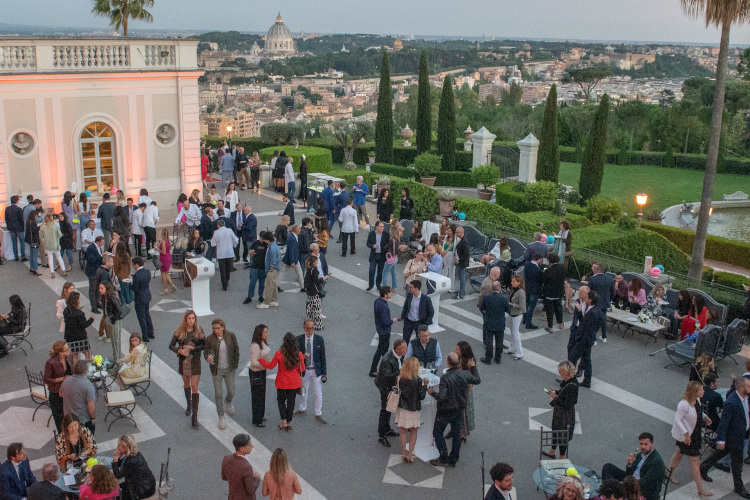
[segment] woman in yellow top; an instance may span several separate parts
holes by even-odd
[[[39,229],[39,236],[44,245],[52,278],[55,278],[55,274],[54,259],[56,258],[60,266],[62,276],[67,276],[65,265],[61,254],[60,239],[62,236],[60,229],[54,222],[53,215],[47,214],[44,218],[43,222]]]
[[[62,471],[66,470],[66,464],[70,461],[92,457],[96,456],[98,449],[96,442],[90,430],[81,424],[77,415],[73,413],[69,413],[64,417],[62,425],[62,432],[58,434],[55,446],[55,452],[57,461]]]

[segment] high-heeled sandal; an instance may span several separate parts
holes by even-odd
[[[705,490],[699,490],[698,492],[698,496],[701,497],[703,496],[708,497],[713,496],[713,493]]]
[[[286,425],[288,426],[284,427],[284,430],[288,432],[289,431],[292,429],[292,426],[288,424]]]
[[[557,457],[555,453],[551,453],[544,451],[542,454],[552,459],[556,459]]]
[[[407,456],[402,456],[402,462],[405,463],[409,463],[409,460]]]

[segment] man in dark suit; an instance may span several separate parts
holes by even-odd
[[[392,319],[388,301],[393,294],[393,288],[385,286],[379,288],[379,298],[374,301],[374,312],[375,326],[378,337],[378,345],[373,358],[369,374],[370,377],[376,377],[378,364],[382,356],[387,353],[390,340],[392,326],[398,319],[394,317]]]
[[[470,263],[470,250],[468,242],[464,237],[464,228],[460,226],[456,230],[455,237],[459,239],[458,243],[455,247],[455,253],[454,257],[456,278],[459,283],[459,287],[454,298],[462,299],[465,295],[466,275],[466,271]]]
[[[598,300],[598,294],[593,290],[588,293],[585,310],[582,304],[576,304],[576,308],[581,310],[583,315],[580,326],[580,336],[578,344],[578,349],[581,356],[581,361],[579,367],[584,373],[584,381],[578,386],[591,388],[592,373],[591,350],[596,340],[596,333],[600,327],[600,323],[605,320],[603,315],[596,305]]]
[[[252,209],[249,205],[244,208],[244,217],[239,236],[243,243],[243,249],[242,258],[243,262],[248,262],[247,256],[250,246],[257,238],[257,217],[252,213]],[[236,251],[239,252],[239,244],[238,246]]]
[[[378,429],[379,441],[383,446],[390,447],[387,436],[397,437],[400,434],[390,427],[390,412],[387,411],[387,400],[390,392],[395,384],[400,371],[403,358],[407,351],[408,347],[407,343],[402,339],[396,339],[393,345],[393,349],[384,355],[380,361],[378,372],[375,380],[375,384],[380,393],[381,406],[379,416]]]
[[[377,221],[374,226],[374,230],[369,233],[366,244],[369,249],[370,247],[369,264],[368,287],[366,291],[370,291],[374,286],[381,287],[383,269],[386,261],[386,250],[389,245],[390,236],[389,232],[384,230],[384,223],[381,221]]]
[[[26,496],[27,500],[65,500],[66,496],[62,489],[61,489],[54,484],[60,477],[58,464],[53,463],[46,463],[42,469],[43,481],[38,481],[29,487]]]
[[[519,500],[511,498],[511,492],[513,488],[513,476],[514,470],[509,464],[500,462],[494,465],[490,471],[490,476],[493,482],[483,500]]]
[[[204,213],[201,218],[199,225],[199,231],[201,239],[205,242],[210,242],[214,232],[213,223],[214,212],[212,206],[209,206],[203,209]],[[208,260],[212,260],[215,255],[215,248],[208,243],[205,252],[205,256]]]
[[[403,335],[403,339],[408,343],[411,339],[412,334],[416,332],[419,326],[424,325],[429,327],[432,323],[434,313],[434,309],[430,297],[421,293],[422,282],[418,280],[413,280],[409,285],[410,292],[407,296],[399,319],[404,322]]]
[[[302,380],[303,394],[301,395],[299,409],[294,413],[298,415],[306,413],[309,388],[311,381],[315,394],[315,420],[323,425],[328,423],[322,416],[322,383],[327,382],[327,372],[325,348],[324,340],[322,336],[314,334],[314,321],[308,318],[303,323],[304,334],[297,336],[297,340],[300,351],[305,356],[305,371],[302,375]]]
[[[524,317],[524,322],[526,330],[534,330],[539,328],[532,323],[533,313],[538,301],[542,294],[543,282],[543,273],[541,267],[543,256],[537,253],[532,256],[531,261],[527,262],[524,267],[525,291],[526,291],[527,309],[526,313]]]
[[[7,453],[7,460],[0,467],[0,499],[7,500],[21,500],[27,497],[28,488],[37,481],[31,471],[29,461],[26,455],[26,451],[22,443],[12,443],[8,446]]]
[[[230,218],[232,219],[234,226],[232,229],[237,237],[238,237],[242,243],[242,228],[244,224],[245,220],[245,214],[242,206],[238,203],[234,208],[236,209],[230,213]],[[241,243],[234,247],[235,259],[234,257],[234,262],[238,262],[240,258],[240,249]],[[246,245],[244,252],[245,252],[244,257],[246,262],[247,249]]]
[[[298,240],[300,256],[300,263],[304,269],[307,258],[311,254],[310,245],[315,241],[313,237],[313,228],[312,220],[308,217],[304,217],[301,222],[300,234],[299,235]]]
[[[735,380],[736,392],[728,396],[722,410],[721,419],[717,432],[717,439],[716,450],[700,465],[701,478],[707,482],[713,482],[707,472],[725,456],[729,454],[731,458],[731,468],[734,485],[734,490],[741,498],[750,499],[750,493],[745,489],[742,475],[744,443],[748,436],[748,429],[750,429],[750,419],[747,408],[747,397],[750,392],[750,379],[744,376]]]
[[[292,201],[289,197],[287,193],[282,194],[282,201],[284,201],[285,205],[284,211],[276,215],[282,216],[286,215],[289,216],[290,221],[289,226],[293,225],[295,224],[294,213],[294,205]]]
[[[290,230],[287,237],[286,251],[282,260],[285,265],[281,275],[285,277],[287,273],[292,271],[296,274],[300,288],[300,290],[304,291],[304,277],[303,268],[300,264],[300,258],[298,238],[300,233],[300,226],[296,225],[290,227]]]
[[[606,320],[606,314],[611,302],[611,297],[615,294],[614,279],[604,274],[602,264],[594,263],[591,268],[593,275],[589,277],[588,282],[590,289],[598,294],[598,301],[597,306],[604,316],[604,320],[600,326],[602,333],[600,337],[603,343],[607,343]]]
[[[25,230],[25,222],[23,218],[23,209],[18,206],[19,198],[16,194],[11,197],[11,203],[5,208],[5,220],[7,229],[10,233],[14,257],[17,262],[19,259],[19,250],[18,246],[20,245],[20,260],[25,262],[29,259],[26,258],[24,234]]]
[[[659,500],[665,474],[665,466],[662,458],[654,446],[652,433],[644,432],[639,435],[639,443],[640,453],[633,453],[629,454],[625,470],[620,469],[613,464],[609,463],[605,464],[602,469],[602,480],[615,479],[622,482],[626,476],[631,475],[640,482],[642,496],[647,500]]]
[[[501,285],[497,281],[493,286],[493,292],[483,298],[480,308],[484,318],[483,329],[483,340],[485,348],[485,357],[480,361],[490,366],[493,356],[493,339],[494,341],[494,360],[498,365],[501,361],[501,356],[504,345],[503,345],[505,325],[505,315],[510,313],[510,306],[508,300],[501,292]]]
[[[86,263],[84,272],[88,278],[89,284],[89,288],[88,292],[92,313],[97,314],[100,312],[98,306],[98,295],[99,297],[97,272],[101,265],[102,261],[103,248],[105,241],[103,236],[97,236],[93,244],[88,245],[85,253],[86,257]]]
[[[567,347],[568,360],[576,366],[581,356],[578,343],[582,332],[580,328],[581,322],[586,305],[586,301],[590,288],[584,285],[579,288],[578,293],[579,298],[574,302],[573,317],[571,322],[569,339]],[[580,372],[576,376],[580,376]]]
[[[706,427],[715,432],[718,428],[720,422],[719,409],[723,407],[724,401],[721,395],[716,390],[719,386],[718,379],[718,375],[709,372],[704,378],[704,395],[701,399],[704,413],[711,419],[711,424]]]
[[[333,180],[328,180],[327,187],[322,190],[321,194],[324,204],[326,212],[326,217],[329,223],[329,228],[332,229],[335,223],[336,199],[333,189]]]
[[[136,270],[132,277],[132,290],[134,294],[134,305],[144,342],[149,342],[149,340],[155,338],[152,322],[149,310],[149,304],[151,300],[151,294],[149,286],[151,277],[150,273],[143,267],[143,259],[137,256],[131,259],[135,270]]]
[[[114,217],[115,204],[110,201],[111,194],[105,192],[103,195],[103,202],[99,207],[97,213],[97,218],[99,218],[101,222],[101,229],[105,238],[105,245],[108,245],[111,240],[112,220]]]

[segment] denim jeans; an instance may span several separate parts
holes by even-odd
[[[458,462],[461,444],[460,432],[463,422],[463,410],[455,410],[450,412],[437,412],[433,430],[433,436],[435,444],[441,455],[447,462],[454,465]],[[444,435],[444,432],[449,423],[451,427],[452,441],[452,446],[450,455],[447,454],[447,447]]]
[[[217,368],[217,373],[212,375],[215,397],[215,403],[218,415],[220,416],[224,416],[224,402],[231,405],[235,392],[235,370],[229,369],[231,368],[221,369]],[[224,382],[227,388],[226,400],[223,396],[223,390],[222,381]],[[218,358],[213,362],[218,363]]]
[[[266,274],[264,269],[260,269],[250,268],[250,279],[247,298],[252,298],[254,294],[256,283],[258,284],[258,296],[263,297],[264,292],[265,288],[265,284]]]
[[[25,249],[24,232],[12,232],[11,230],[10,234],[12,243],[14,258],[26,258]],[[19,256],[18,246],[20,246],[20,254]]]
[[[69,267],[72,267],[74,263],[73,253],[71,249],[65,249],[61,251],[64,260],[67,256],[67,258],[69,265]]]
[[[466,274],[466,269],[456,265],[455,270],[456,279],[459,283],[458,297],[462,298],[465,296]]]
[[[295,180],[291,182],[287,183],[287,191],[288,195],[291,200],[294,200],[294,196],[296,191],[296,185]]]
[[[375,258],[369,262],[369,270],[368,285],[371,289],[375,284],[378,288],[381,286],[383,274],[383,269],[385,264],[385,260],[381,258]]]
[[[39,248],[30,247],[29,259],[30,269],[34,271],[37,271],[38,267],[38,258]]]
[[[535,295],[529,295],[527,298],[527,309],[526,313],[524,317],[524,324],[527,326],[532,324],[533,314],[535,308],[540,297],[541,296]]]
[[[382,286],[389,286],[395,288],[397,287],[396,268],[396,264],[391,264],[385,263],[382,274]],[[388,285],[388,278],[390,274],[391,279],[390,281],[391,285]]]

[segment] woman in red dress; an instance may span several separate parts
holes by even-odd
[[[682,320],[681,327],[681,340],[682,340],[707,324],[707,316],[708,310],[705,305],[705,301],[702,295],[695,294],[692,298],[691,306],[687,317]]]
[[[282,345],[270,362],[260,358],[258,362],[266,369],[273,369],[278,364],[279,368],[275,383],[277,390],[277,400],[280,414],[281,422],[278,428],[288,431],[292,429],[291,424],[297,391],[301,386],[301,374],[305,369],[305,356],[300,351],[295,336],[289,331],[284,337]]]

